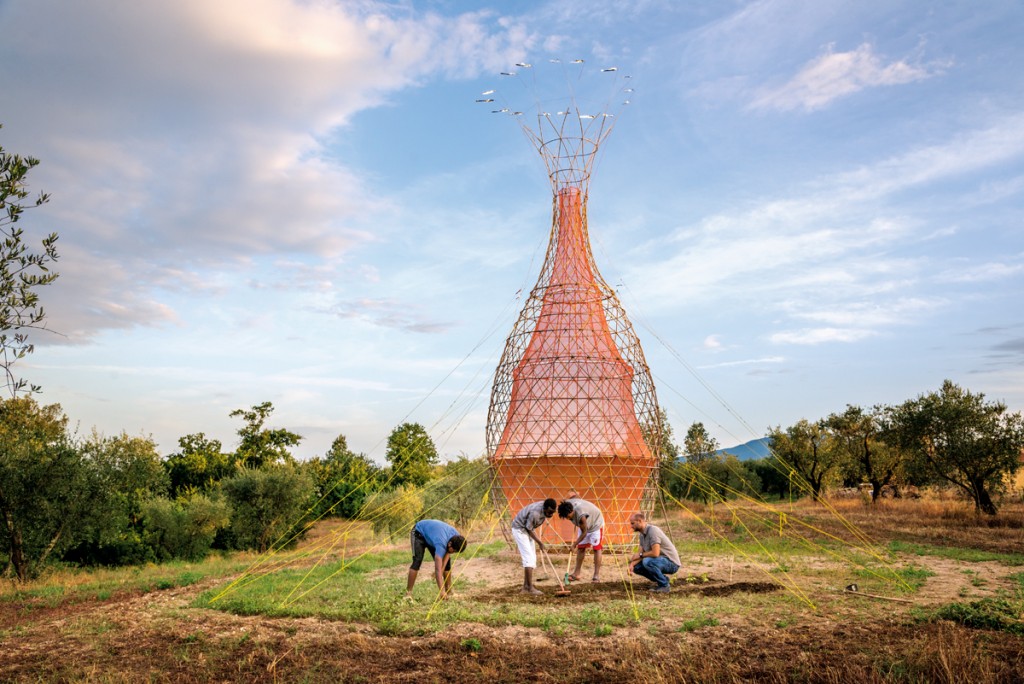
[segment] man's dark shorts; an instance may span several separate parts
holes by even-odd
[[[413,556],[410,569],[416,571],[420,570],[425,551],[430,552],[432,559],[435,553],[427,546],[425,538],[413,527],[410,538]],[[447,554],[447,559],[444,571],[451,572],[451,554]]]

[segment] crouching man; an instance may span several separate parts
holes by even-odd
[[[660,528],[647,522],[644,513],[635,513],[628,519],[632,528],[638,535],[640,551],[630,559],[629,571],[656,583],[650,590],[654,592],[667,593],[671,590],[667,575],[675,574],[680,568],[680,559],[674,544]]]

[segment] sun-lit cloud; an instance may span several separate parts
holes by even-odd
[[[751,107],[755,109],[772,109],[784,111],[798,109],[812,111],[823,108],[835,100],[868,88],[906,84],[926,79],[942,73],[949,63],[921,66],[901,60],[886,62],[876,54],[871,44],[863,43],[854,50],[846,52],[834,52],[834,45],[828,45],[826,52],[808,63],[789,82],[777,87],[764,89],[752,102]]]
[[[70,5],[54,0],[18,0],[0,5],[0,36],[6,53],[20,56],[0,63],[0,92],[18,92],[3,111],[5,146],[43,159],[33,174],[33,186],[51,191],[52,201],[32,218],[60,232],[62,286],[51,289],[48,310],[80,342],[104,329],[163,323],[186,314],[169,310],[157,291],[196,268],[243,272],[253,267],[252,257],[282,253],[332,261],[376,238],[365,223],[367,216],[387,214],[387,201],[369,187],[359,170],[326,153],[326,139],[349,126],[356,113],[385,104],[393,93],[420,86],[431,77],[464,78],[503,67],[541,40],[521,22],[488,9],[447,16],[404,9],[384,3],[309,3],[290,0],[189,0],[112,6],[107,0],[86,0]],[[32,64],[51,64],[54,68],[25,68]]]
[[[933,311],[944,305],[945,301],[939,298],[898,298],[879,299],[868,302],[850,302],[833,309],[812,308],[803,303],[789,302],[782,305],[791,317],[835,326],[850,327],[854,326],[860,329],[872,329],[904,323],[923,313]]]

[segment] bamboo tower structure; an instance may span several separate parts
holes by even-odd
[[[614,115],[606,111],[582,111],[573,97],[568,107],[556,113],[537,111],[537,127],[521,126],[546,165],[553,193],[550,238],[542,269],[508,338],[494,377],[487,424],[487,450],[493,476],[492,498],[504,522],[527,504],[546,498],[565,499],[571,490],[600,507],[605,519],[605,545],[629,545],[634,537],[627,518],[635,511],[650,512],[656,496],[661,431],[660,416],[654,384],[639,341],[614,290],[603,279],[594,260],[589,240],[587,210],[590,175],[598,152],[613,128]],[[562,541],[576,540],[571,524],[554,518],[550,525]]]

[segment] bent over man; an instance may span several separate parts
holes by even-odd
[[[534,575],[537,559],[534,542],[543,553],[545,549],[543,542],[536,536],[535,531],[556,513],[557,505],[555,499],[549,498],[543,501],[538,501],[523,508],[513,519],[511,527],[512,534],[522,558],[522,562],[524,569],[524,580],[522,592],[537,595],[543,593],[534,586]]]
[[[584,556],[588,548],[593,549],[594,557],[594,573],[592,581],[598,582],[601,568],[601,559],[603,548],[603,517],[599,509],[593,504],[577,497],[573,497],[559,503],[557,511],[560,518],[570,520],[580,531],[579,537],[573,545],[577,552],[576,562],[574,571],[568,578],[573,581],[579,581]]]
[[[410,537],[413,557],[408,574],[406,598],[412,599],[412,592],[425,551],[429,551],[434,561],[434,576],[439,589],[439,599],[447,599],[452,594],[451,579],[451,554],[461,552],[466,546],[467,542],[454,527],[438,520],[426,519],[418,522],[413,526]]]
[[[647,522],[643,513],[634,513],[629,520],[632,529],[638,533],[640,551],[630,559],[629,571],[654,582],[655,586],[649,589],[654,592],[665,593],[670,592],[670,583],[666,576],[677,572],[681,564],[678,553],[672,542],[660,528]]]

